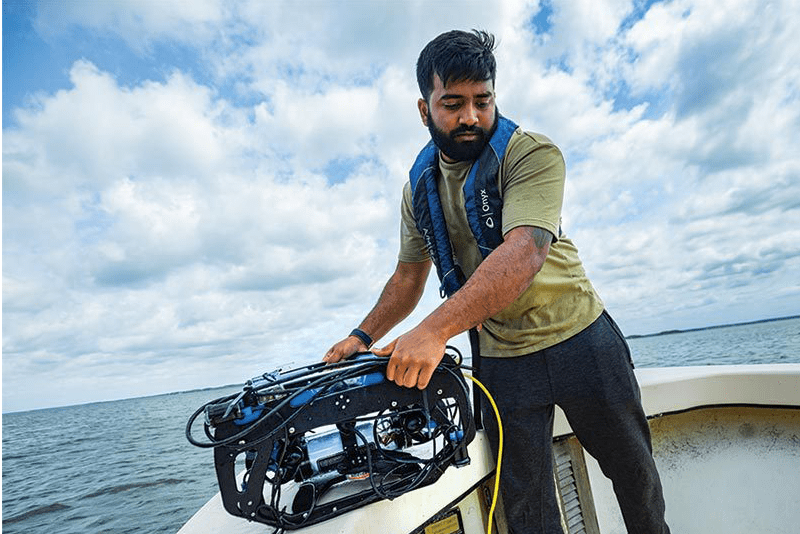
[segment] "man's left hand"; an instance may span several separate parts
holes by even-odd
[[[446,341],[441,341],[438,336],[425,331],[419,326],[394,340],[384,348],[372,350],[378,356],[391,356],[387,366],[387,378],[404,387],[416,387],[421,390],[427,386],[436,368],[442,359],[446,348]]]

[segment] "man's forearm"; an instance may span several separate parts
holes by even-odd
[[[414,309],[422,296],[430,268],[431,261],[419,263],[399,263],[395,271],[386,284],[376,304],[358,327],[369,334],[374,340],[378,340],[409,315]]]
[[[463,287],[429,315],[419,326],[441,334],[442,339],[446,340],[482,323],[508,306],[529,286],[544,263],[549,250],[550,234],[544,230],[533,227],[520,227],[509,232],[505,242],[482,262]]]
[[[399,262],[393,274],[385,286],[376,304],[358,327],[374,340],[378,340],[413,311],[422,295],[430,269],[431,261],[417,263],[407,263]],[[366,350],[370,348],[361,336],[350,335],[337,343],[329,349],[323,358],[324,362],[333,363],[349,357],[359,351]]]
[[[378,355],[391,357],[387,367],[387,378],[405,387],[425,388],[444,354],[446,343],[452,337],[479,324],[508,306],[528,287],[544,263],[549,250],[550,236],[545,230],[532,227],[517,227],[506,234],[504,242],[485,259],[471,276],[465,285],[412,330],[401,336],[385,347],[373,351]]]

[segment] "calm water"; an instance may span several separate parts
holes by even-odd
[[[188,416],[204,402],[231,392],[238,388],[227,388],[9,414],[3,415],[2,458],[3,531],[7,534],[173,533],[217,490],[211,451],[194,448],[184,438],[184,427]],[[800,363],[800,318],[773,322],[629,340],[637,367],[720,364],[765,363]]]
[[[706,330],[632,339],[628,340],[636,367],[660,367],[702,365],[720,365],[774,363],[800,363],[800,318],[795,318],[773,322],[717,328]]]

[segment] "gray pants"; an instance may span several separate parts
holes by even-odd
[[[553,478],[552,440],[554,405],[561,407],[581,444],[598,462],[603,472],[612,482],[629,533],[661,534],[670,532],[664,520],[665,507],[660,480],[653,460],[649,427],[641,407],[640,391],[633,372],[629,348],[618,327],[607,313],[603,313],[595,322],[577,335],[552,347],[528,355],[511,358],[482,358],[480,378],[495,398],[504,427],[504,447],[501,487],[509,528],[513,534],[562,534]],[[483,403],[483,419],[495,454],[497,454],[497,429],[494,415],[488,403]]]

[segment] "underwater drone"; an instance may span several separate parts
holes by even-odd
[[[248,380],[239,393],[207,402],[190,417],[186,429],[187,439],[194,445],[214,449],[215,468],[223,504],[230,514],[276,527],[276,531],[297,529],[330,519],[366,504],[395,497],[437,481],[448,467],[469,464],[467,446],[476,434],[466,381],[454,358],[461,359],[457,349],[450,347],[424,390],[401,387],[385,378],[388,359],[365,353],[335,364],[317,364],[284,372],[279,370]],[[206,441],[192,436],[192,427],[202,414]],[[237,478],[237,471],[244,471],[243,477]]]

